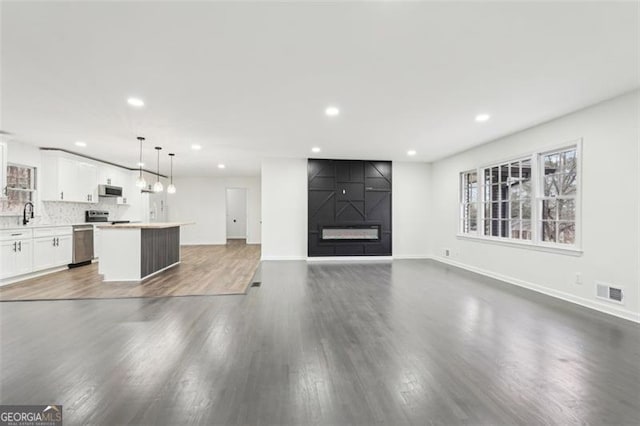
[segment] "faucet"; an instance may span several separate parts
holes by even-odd
[[[23,225],[27,225],[29,223],[29,219],[33,219],[34,217],[34,205],[32,202],[28,202],[24,204],[23,215]],[[27,207],[30,206],[29,212],[29,216],[27,216]]]

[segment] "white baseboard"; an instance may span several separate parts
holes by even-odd
[[[281,261],[302,260],[306,260],[306,257],[298,256],[262,256],[260,261]]]
[[[429,255],[419,254],[412,255],[406,254],[402,254],[398,255],[393,255],[393,259],[396,260],[403,260],[410,259],[414,260],[425,259],[432,259],[433,257]]]
[[[321,257],[306,257],[307,262],[350,262],[355,263],[362,262],[389,261],[393,260],[393,256],[325,256]]]
[[[558,290],[553,289],[529,282],[476,267],[440,257],[434,256],[432,259],[439,262],[470,271],[511,284],[528,289],[569,302],[607,314],[638,323],[640,323],[640,314],[624,309],[588,299]]]

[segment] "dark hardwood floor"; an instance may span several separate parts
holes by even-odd
[[[103,282],[96,263],[89,265],[58,272],[0,287],[0,301],[81,299],[94,298],[100,299],[115,298],[188,296],[197,295],[215,295],[244,294],[249,285],[260,262],[260,245],[247,245],[244,240],[229,240],[226,245],[181,246],[181,263],[146,279],[141,282]]]
[[[428,261],[413,260],[368,264],[309,264],[302,262],[264,262],[259,270],[262,286],[250,289],[246,296],[24,302],[1,303],[0,400],[2,404],[64,404],[65,424],[284,424],[295,425],[322,424],[559,425],[584,424],[636,425],[640,419],[640,329],[639,325]]]

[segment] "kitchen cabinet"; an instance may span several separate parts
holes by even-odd
[[[7,146],[6,142],[0,142],[0,199],[5,198],[7,195],[6,191],[7,183]]]
[[[46,228],[36,229],[34,233],[33,244],[33,270],[35,271],[70,264],[72,260],[72,228],[68,227],[62,228]]]
[[[31,230],[22,231],[18,230],[12,231],[0,231],[0,278],[24,274],[32,271],[33,260],[32,255],[32,235]]]
[[[45,201],[62,201],[88,203],[98,203],[98,171],[96,165],[89,162],[68,156],[65,154],[54,152],[43,156],[43,183],[42,199]]]
[[[30,229],[12,229],[0,231],[0,279],[8,278],[69,264],[72,262],[73,239],[71,226],[55,226]]]
[[[76,194],[80,202],[98,203],[98,179],[97,166],[86,162],[81,162],[77,162],[76,168],[77,176],[77,184],[75,188]]]

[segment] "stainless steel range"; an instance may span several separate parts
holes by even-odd
[[[85,211],[85,222],[89,223],[98,222],[107,222],[109,221],[108,216],[109,216],[109,212],[107,211],[95,210],[89,210]]]

